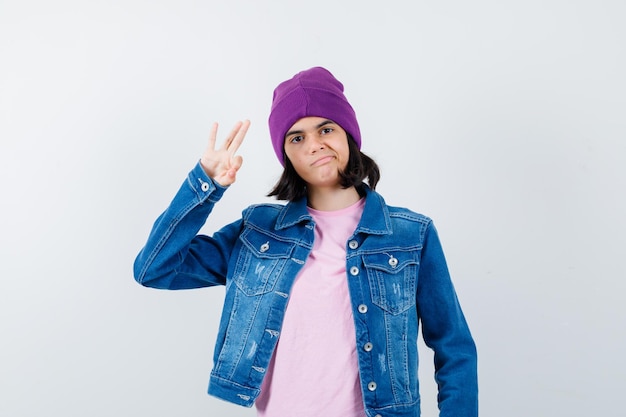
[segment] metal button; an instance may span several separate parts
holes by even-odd
[[[381,414],[377,414],[377,415],[374,416],[376,417],[382,417],[382,415]]]
[[[375,391],[377,387],[377,385],[376,383],[372,381],[373,382],[369,382],[367,387],[369,391]]]
[[[262,252],[262,253],[267,251],[268,249],[269,251],[270,245],[269,247],[269,242],[267,242],[265,243],[260,246],[260,252]]]
[[[209,190],[209,184],[207,182],[203,182],[201,185],[201,190],[205,192]]]
[[[393,268],[395,268],[397,266],[398,262],[398,260],[392,256],[391,256],[389,260],[389,265]]]
[[[359,245],[357,241],[355,240],[351,240],[348,245],[350,249],[354,249],[358,248]]]
[[[363,348],[366,352],[370,352],[373,348],[373,344],[371,342],[367,342],[364,346]]]
[[[368,310],[368,309],[367,305],[363,304],[360,304],[358,307],[358,311],[363,314],[367,312]]]
[[[350,268],[350,274],[354,276],[358,275],[359,273],[359,268],[355,266],[354,266]]]

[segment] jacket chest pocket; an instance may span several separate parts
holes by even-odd
[[[364,255],[363,260],[366,270],[373,304],[394,315],[399,314],[415,305],[417,273],[419,265],[418,253],[415,249],[410,251],[389,251],[382,253]]]
[[[278,240],[254,229],[246,229],[240,236],[242,247],[238,255],[233,275],[233,279],[240,290],[249,296],[260,295],[272,291],[287,262],[291,257],[295,244]]]

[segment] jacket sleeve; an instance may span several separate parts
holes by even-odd
[[[478,417],[477,351],[475,345],[455,292],[449,273],[441,244],[435,226],[430,222],[426,230],[418,278],[417,297],[418,314],[422,323],[422,332],[425,343],[434,351],[435,377],[438,387],[438,401],[441,417]]]
[[[198,162],[190,173],[169,206],[157,219],[149,235],[147,242],[136,258],[134,264],[134,277],[141,285],[162,289],[186,289],[225,284],[230,254],[241,229],[241,219],[217,231],[212,237],[197,234],[211,212],[215,204],[222,196],[226,189],[209,178]]]

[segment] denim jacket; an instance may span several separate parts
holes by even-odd
[[[456,296],[437,233],[430,219],[405,209],[388,206],[378,193],[366,188],[366,199],[362,217],[354,233],[346,243],[346,269],[356,331],[355,338],[362,394],[366,412],[369,417],[417,417],[420,413],[417,340],[420,320],[425,343],[434,350],[435,376],[439,389],[438,399],[441,417],[476,417],[478,413],[476,348]],[[137,257],[134,265],[135,279],[144,286],[171,290],[225,285],[225,299],[214,354],[214,367],[211,373],[208,393],[227,401],[250,407],[258,396],[265,373],[280,335],[282,322],[293,282],[313,247],[314,223],[307,211],[305,199],[285,204],[258,204],[245,209],[240,219],[222,228],[211,237],[197,234],[226,188],[212,181],[197,163],[167,209],[156,221],[146,244]]]

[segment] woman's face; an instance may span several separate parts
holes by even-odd
[[[340,178],[339,173],[345,169],[348,162],[349,152],[347,133],[339,125],[328,119],[317,117],[306,117],[297,121],[288,131],[285,137],[284,147],[286,156],[291,162],[299,176],[306,182],[308,187],[328,187],[333,188],[340,187]]]

